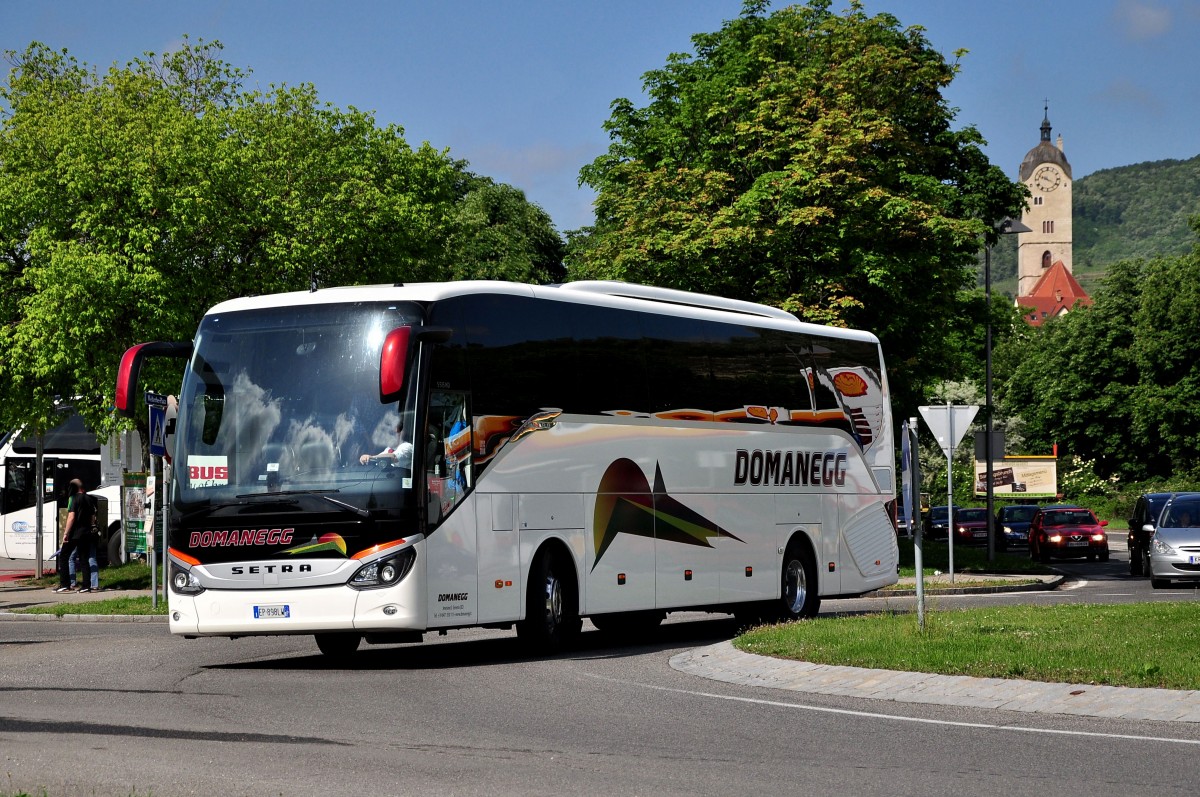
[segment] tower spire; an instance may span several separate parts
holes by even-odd
[[[1041,141],[1046,142],[1051,142],[1051,126],[1048,117],[1048,99],[1046,99],[1044,106],[1044,118],[1041,127]]]

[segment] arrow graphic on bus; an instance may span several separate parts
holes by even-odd
[[[711,539],[722,535],[741,542],[739,538],[667,494],[660,467],[656,462],[654,487],[652,491],[640,467],[630,459],[621,458],[610,464],[600,482],[594,516],[594,539],[596,554],[593,569],[619,533],[691,545],[713,547]]]

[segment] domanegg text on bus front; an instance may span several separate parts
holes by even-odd
[[[738,485],[841,486],[845,484],[849,457],[844,452],[770,451],[740,449],[736,451],[734,484]]]

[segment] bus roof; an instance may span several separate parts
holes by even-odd
[[[462,281],[332,287],[321,289],[238,298],[219,303],[208,311],[209,315],[255,309],[355,302],[404,301],[430,303],[457,296],[476,294],[503,294],[620,308],[643,312],[695,318],[794,331],[878,344],[877,336],[867,331],[829,327],[803,322],[781,309],[745,301],[617,281],[582,281],[546,286],[491,280]]]

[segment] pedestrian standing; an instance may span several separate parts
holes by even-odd
[[[70,591],[75,580],[76,566],[75,557],[78,557],[79,591],[85,593],[99,590],[98,570],[98,536],[95,525],[96,517],[96,502],[86,491],[81,479],[73,479],[70,483],[71,488],[63,547],[60,562],[65,554],[68,564],[65,589],[63,583],[63,574],[60,566],[60,587],[55,591],[62,592]],[[85,580],[84,565],[86,561],[89,576]],[[73,546],[69,553],[68,546]]]

